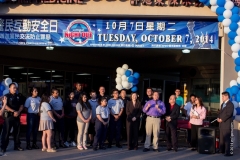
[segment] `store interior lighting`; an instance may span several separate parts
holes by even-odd
[[[190,53],[190,50],[188,49],[184,49],[183,48],[182,53],[186,54]]]
[[[81,73],[79,74],[75,74],[78,75],[82,76],[87,75],[92,75],[88,73]]]
[[[9,67],[9,69],[23,69],[25,67]]]

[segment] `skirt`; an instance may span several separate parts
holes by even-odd
[[[53,121],[51,120],[40,120],[39,127],[39,131],[42,131],[54,129]]]

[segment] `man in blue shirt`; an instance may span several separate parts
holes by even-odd
[[[180,112],[181,114],[184,106],[184,101],[183,97],[180,96],[181,92],[180,93],[180,89],[176,89],[175,91],[176,99],[176,104],[180,106]]]

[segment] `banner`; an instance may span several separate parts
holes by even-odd
[[[54,46],[77,47],[102,47],[125,48],[158,48],[199,49],[218,49],[218,22],[187,21],[177,21],[155,20],[119,20],[87,19],[31,19],[33,18],[25,19],[20,19],[0,18],[0,45],[18,45],[41,46]]]

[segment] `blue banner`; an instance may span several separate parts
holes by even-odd
[[[88,47],[102,47],[125,48],[158,48],[201,49],[219,49],[218,44],[218,22],[188,21],[177,21],[155,20],[119,20],[87,19],[35,19],[31,18],[27,19],[20,19],[0,18],[0,45],[18,45],[41,46],[47,46]]]

